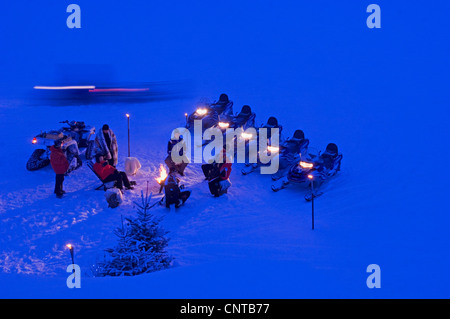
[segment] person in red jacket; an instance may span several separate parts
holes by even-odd
[[[225,145],[222,151],[223,163],[219,163],[215,164],[217,169],[210,171],[210,174],[214,174],[216,176],[209,176],[209,182],[208,184],[211,194],[217,197],[227,193],[228,188],[231,186],[231,181],[230,183],[229,177],[231,173],[232,167],[231,159],[227,160],[226,147]]]
[[[64,176],[67,171],[69,167],[69,163],[62,149],[61,148],[62,144],[61,140],[56,140],[53,146],[50,147],[51,154],[50,155],[50,163],[56,175],[55,182],[55,187],[54,192],[57,198],[61,198],[65,192],[63,189]]]
[[[115,181],[117,188],[122,189],[124,185],[126,189],[133,189],[129,180],[125,172],[118,171],[115,167],[109,164],[104,159],[103,155],[98,154],[96,157],[96,163],[92,166],[97,175],[101,178],[104,183]]]

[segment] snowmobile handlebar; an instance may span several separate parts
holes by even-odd
[[[77,127],[77,122],[65,120],[63,121],[58,122],[61,123],[69,125],[70,128],[73,129]]]

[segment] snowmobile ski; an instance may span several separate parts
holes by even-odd
[[[271,176],[271,177],[273,181],[277,181],[287,175],[287,173],[283,170],[284,171],[279,170],[279,171]]]
[[[290,183],[284,179],[278,179],[273,185],[272,183],[271,189],[275,192],[277,192],[281,190],[282,189],[286,188],[286,186]]]
[[[247,175],[257,170],[259,167],[259,166],[254,164],[249,166],[248,166],[242,169],[241,172],[243,175]]]

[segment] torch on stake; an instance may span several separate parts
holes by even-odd
[[[71,254],[72,264],[72,265],[76,264],[74,262],[74,249],[73,245],[69,244],[67,244],[66,247],[69,248],[70,254]],[[73,268],[73,272],[75,272],[75,268]]]
[[[311,184],[311,193],[312,211],[312,230],[314,230],[314,200],[315,196],[314,187],[314,182],[313,177],[312,175],[308,175],[309,180],[310,178]]]
[[[187,128],[188,122],[188,115],[189,114],[185,113],[185,122]]]
[[[127,119],[128,133],[128,157],[130,157],[130,115],[128,114],[126,114]]]

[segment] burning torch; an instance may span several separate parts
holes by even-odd
[[[127,119],[128,129],[128,157],[130,157],[130,114],[127,113],[126,115]]]
[[[69,243],[69,244],[66,245],[66,246],[69,250],[71,255],[72,263],[72,265],[76,264],[74,262],[74,249],[73,245]],[[75,268],[73,268],[73,272],[75,272]]]

